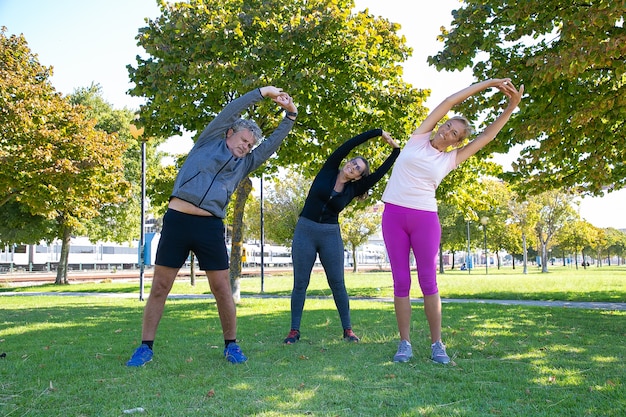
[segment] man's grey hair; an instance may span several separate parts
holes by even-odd
[[[248,119],[241,118],[234,122],[234,123],[231,127],[234,133],[238,132],[242,130],[247,130],[251,132],[254,138],[255,145],[259,143],[263,139],[263,135],[261,130],[255,121]]]

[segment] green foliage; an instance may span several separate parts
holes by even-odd
[[[130,134],[129,127],[134,119],[134,113],[127,109],[115,109],[103,99],[100,87],[95,84],[87,88],[76,89],[69,97],[70,102],[76,106],[82,106],[88,117],[96,121],[95,128],[115,136],[123,145],[125,150],[121,160],[121,171],[129,188],[120,189],[120,199],[116,202],[111,201],[101,207],[97,216],[84,222],[86,233],[92,241],[112,241],[122,243],[138,238],[140,230],[139,225],[141,198],[141,138],[135,139]],[[146,146],[148,169],[158,164],[154,150],[154,146]]]
[[[281,174],[280,178],[276,178],[272,181],[264,181],[265,186],[263,203],[264,225],[264,232],[266,239],[276,244],[290,246],[297,221],[309,189],[311,181],[298,173],[287,169]],[[248,239],[260,239],[260,203],[257,199],[253,204],[248,204],[249,208],[246,212],[246,224],[249,230]]]
[[[467,0],[454,13],[450,31],[442,30],[441,39],[445,44],[443,50],[428,60],[438,69],[455,70],[471,67],[477,79],[511,76],[516,84],[525,84],[528,95],[521,103],[519,113],[512,118],[488,149],[504,153],[516,144],[524,144],[520,158],[514,165],[516,172],[510,177],[523,184],[526,192],[536,193],[557,187],[571,187],[588,194],[601,194],[604,188],[617,189],[626,186],[626,150],[621,139],[626,136],[626,61],[624,19],[625,1],[596,0],[589,2],[575,2],[560,0],[514,2],[509,0]],[[472,116],[477,115],[485,108],[484,101],[491,98],[476,98],[464,104],[465,114]],[[497,109],[485,117],[485,124],[495,117]]]
[[[575,213],[572,207],[572,196],[560,190],[551,190],[530,198],[535,202],[534,206],[538,208],[537,221],[534,225],[534,231],[541,249],[542,268],[544,272],[548,271],[547,253],[551,240],[559,229],[565,225],[566,223],[575,219]]]
[[[85,221],[98,216],[105,206],[123,202],[129,188],[122,167],[122,157],[128,145],[114,134],[110,134],[97,128],[96,121],[85,107],[76,104],[56,93],[49,82],[50,70],[38,64],[36,55],[32,54],[23,36],[6,36],[4,27],[0,36],[0,132],[0,206],[11,204],[7,211],[22,230],[11,238],[23,238],[30,242],[40,239],[61,238],[64,246],[59,264],[59,280],[64,276],[67,259],[69,235],[85,233]],[[10,235],[6,234],[0,240],[7,242]],[[0,231],[7,231],[5,226]]]
[[[379,230],[382,215],[380,211],[381,206],[373,206],[367,209],[359,209],[353,205],[349,205],[341,214],[340,224],[342,237],[346,248],[350,249],[352,253],[353,265],[353,272],[357,272],[358,268],[358,260],[356,254],[357,248],[367,242],[369,238]]]
[[[458,214],[465,219],[470,220],[478,220],[478,212],[486,210],[490,203],[485,199],[485,195],[480,178],[487,176],[495,176],[501,173],[501,166],[475,156],[474,155],[447,175],[443,180],[437,189],[436,194],[439,204],[445,202],[458,208]]]
[[[267,169],[298,164],[310,175],[317,171],[330,152],[347,138],[370,128],[380,127],[401,136],[409,132],[423,114],[422,104],[426,94],[403,83],[401,64],[412,52],[397,33],[398,25],[363,12],[352,15],[353,2],[349,0],[282,1],[234,0],[220,2],[194,0],[186,3],[163,4],[161,15],[139,31],[138,42],[150,56],[138,59],[136,67],[129,66],[130,79],[136,84],[130,94],[147,98],[147,102],[141,109],[141,121],[149,133],[166,136],[179,134],[182,129],[198,132],[234,97],[257,87],[270,84],[282,88],[293,96],[299,108],[298,122],[278,152],[278,156]],[[248,113],[267,134],[283,115],[267,111],[271,103],[262,102]],[[382,141],[369,147],[370,156],[380,162],[384,157],[378,149],[387,147]]]
[[[26,244],[34,244],[38,243],[42,240],[51,241],[57,236],[57,232],[54,221],[42,215],[35,215],[31,214],[30,208],[24,204],[16,201],[9,201],[1,206],[2,216],[2,220],[0,223],[0,245],[12,245],[17,243]]]

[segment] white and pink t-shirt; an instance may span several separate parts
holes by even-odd
[[[437,212],[437,202],[435,196],[436,189],[446,175],[456,167],[456,150],[448,152],[441,152],[433,147],[430,142],[431,131],[427,133],[412,135],[395,162],[391,175],[382,197],[383,202],[413,209]]]

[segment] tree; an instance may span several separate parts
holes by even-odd
[[[626,233],[623,232],[614,228],[606,228],[607,244],[607,249],[606,247],[608,265],[611,266],[611,252],[618,256],[618,265],[620,265],[620,257],[622,257],[625,249],[626,249]]]
[[[582,252],[585,247],[589,246],[594,239],[595,235],[595,227],[586,221],[579,219],[575,219],[574,221],[566,222],[558,231],[555,236],[559,246],[566,250],[573,251],[575,266],[578,270],[578,254]],[[583,253],[583,262],[585,262],[584,257]]]
[[[534,225],[538,222],[539,210],[540,208],[536,199],[524,199],[518,192],[513,191],[508,207],[512,222],[517,226],[521,234],[522,239],[523,273],[527,275],[528,251],[528,242],[529,236],[532,240]]]
[[[509,222],[511,216],[508,205],[512,196],[512,192],[504,182],[493,180],[485,180],[485,190],[491,199],[490,209],[483,214],[489,219],[487,226],[488,228],[488,245],[496,256],[497,264],[497,268],[500,269],[501,265],[500,251],[508,247],[515,247],[516,243],[514,240],[516,235],[510,233]]]
[[[626,186],[626,149],[620,139],[626,137],[626,85],[624,76],[626,72],[626,33],[624,26],[625,0],[576,2],[557,0],[516,2],[509,0],[465,0],[462,7],[453,12],[450,31],[443,29],[440,38],[444,43],[444,49],[427,60],[439,70],[460,70],[471,67],[476,80],[511,76],[517,84],[525,83],[529,94],[520,105],[520,112],[510,120],[499,135],[500,140],[491,143],[488,150],[505,153],[515,144],[525,144],[511,178],[524,184],[527,190],[539,192],[558,187],[572,188],[588,194],[600,195],[606,186],[610,190]],[[467,114],[477,114],[485,107],[479,98],[466,103]],[[486,116],[485,122],[490,122],[498,109]]]
[[[265,188],[263,203],[264,210],[265,237],[272,242],[279,245],[291,246],[292,239],[297,221],[304,204],[311,181],[293,170],[286,170],[275,181],[265,182],[266,185],[274,185]],[[255,220],[254,222],[257,232],[254,236],[260,236],[259,228],[260,220]],[[259,219],[260,206],[257,204],[255,208],[256,219]]]
[[[140,229],[141,189],[141,141],[146,139],[147,172],[153,172],[159,169],[159,162],[160,154],[155,153],[155,140],[141,137],[134,139],[131,134],[129,128],[134,120],[134,113],[127,109],[115,109],[103,99],[100,86],[92,84],[90,87],[77,89],[68,97],[71,104],[83,106],[88,117],[96,120],[95,128],[110,134],[115,134],[119,140],[125,144],[125,151],[122,157],[123,171],[124,178],[131,187],[128,197],[114,204],[106,204],[101,207],[97,216],[84,222],[87,234],[92,241],[104,240],[121,243],[128,242],[138,238]]]
[[[557,231],[567,222],[575,218],[574,212],[571,205],[572,197],[558,190],[554,190],[545,192],[532,198],[539,209],[537,221],[534,225],[534,229],[541,251],[541,261],[542,273],[548,273],[548,249],[552,238]]]
[[[123,177],[122,156],[127,145],[116,136],[96,129],[96,120],[89,118],[85,107],[72,105],[69,100],[56,93],[48,80],[52,72],[38,63],[36,56],[32,54],[23,36],[6,38],[3,27],[0,38],[0,141],[0,207],[11,203],[12,215],[21,214],[21,220],[34,219],[39,226],[43,219],[48,219],[40,233],[42,238],[56,237],[63,241],[57,274],[56,283],[67,283],[67,265],[70,238],[73,233],[85,231],[82,221],[96,217],[103,206],[120,202],[126,197],[129,185]],[[31,228],[30,239],[35,240],[38,233]]]
[[[358,265],[356,253],[357,248],[367,242],[368,238],[378,230],[381,218],[381,214],[376,211],[375,206],[365,210],[359,209],[352,204],[342,211],[340,225],[342,237],[344,241],[352,253],[353,265],[353,272],[358,272]]]
[[[181,133],[182,129],[198,133],[233,98],[256,87],[271,84],[281,87],[295,98],[299,109],[298,123],[277,153],[277,158],[264,168],[268,174],[280,167],[298,164],[306,176],[315,173],[331,151],[358,129],[386,126],[388,131],[408,133],[425,112],[422,104],[428,92],[415,90],[402,81],[402,68],[399,64],[407,59],[411,52],[397,32],[399,26],[384,19],[374,17],[367,11],[351,14],[353,0],[265,0],[225,1],[191,0],[173,4],[161,3],[161,15],[140,30],[137,39],[149,56],[145,58],[137,57],[137,67],[128,66],[131,81],[135,84],[129,94],[147,99],[140,109],[141,122],[149,135],[169,137]],[[266,101],[247,112],[266,133],[274,128],[282,116]],[[368,146],[363,155],[374,163],[382,162],[389,149],[382,141]],[[240,249],[240,242],[233,242],[231,253]]]

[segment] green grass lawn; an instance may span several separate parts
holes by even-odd
[[[310,298],[305,305],[301,341],[288,347],[281,342],[289,329],[289,298],[243,298],[238,307],[239,327],[238,337],[249,362],[233,366],[224,359],[221,331],[214,299],[169,299],[156,341],[154,360],[141,369],[123,366],[140,341],[141,319],[144,303],[136,299],[96,296],[0,296],[0,351],[7,355],[0,359],[0,416],[122,416],[124,410],[142,407],[152,416],[516,416],[626,416],[626,311],[452,303],[444,305],[444,340],[454,364],[443,366],[430,362],[428,330],[420,302],[414,305],[412,337],[415,357],[407,364],[392,363],[398,337],[392,303],[355,297],[391,297],[390,273],[346,274],[352,296],[352,323],[362,342],[354,345],[341,340],[341,326],[333,301],[330,297]],[[442,297],[625,301],[626,268],[612,267],[579,271],[554,268],[550,274],[518,274],[511,270],[466,273],[448,271],[439,277]],[[0,291],[82,291],[108,293],[137,292],[137,283],[102,282],[55,287],[0,288]],[[291,276],[265,276],[264,292],[269,295],[288,295]],[[193,287],[183,280],[175,286],[174,293],[209,293],[205,277]],[[317,274],[312,279],[310,295],[331,295],[323,275]],[[242,279],[243,294],[259,294],[259,277]]]
[[[445,298],[471,298],[494,299],[626,302],[626,266],[579,268],[553,266],[548,273],[541,273],[538,267],[529,267],[528,274],[522,274],[521,266],[515,269],[508,267],[500,269],[490,268],[487,275],[484,269],[476,269],[471,272],[455,270],[448,270],[443,274],[439,274],[438,279],[441,296]],[[366,272],[358,273],[346,272],[346,285],[351,296],[362,297],[389,298],[393,296],[391,272]],[[90,292],[109,293],[138,293],[138,282],[119,282],[106,279],[98,283],[81,283],[69,285],[42,285],[31,287],[0,287],[0,291]],[[290,296],[294,276],[290,272],[270,273],[265,274],[262,283],[260,276],[240,279],[242,295],[251,295],[260,294],[262,285],[264,295]],[[172,294],[211,294],[205,275],[198,275],[195,286],[191,286],[188,278],[181,278],[175,283]],[[308,293],[311,296],[329,296],[331,293],[323,273],[313,273]],[[411,296],[417,298],[421,296],[415,277]],[[145,294],[149,294],[150,280],[146,279]]]

